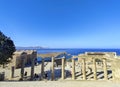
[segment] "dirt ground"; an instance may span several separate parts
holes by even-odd
[[[0,87],[120,87],[120,83],[117,83],[109,81],[23,81],[21,82],[0,82]]]

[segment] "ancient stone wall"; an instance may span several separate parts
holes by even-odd
[[[25,51],[22,50],[14,52],[13,58],[11,62],[9,67],[14,66],[16,67],[14,68],[20,68],[21,66],[21,57],[24,56],[25,60],[24,59],[26,65],[27,64],[31,64],[31,63],[32,58],[37,58],[37,52],[32,50],[27,50]]]

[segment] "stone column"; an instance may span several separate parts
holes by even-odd
[[[82,70],[83,76],[83,80],[86,80],[86,69],[85,58],[83,58],[82,61],[83,65],[82,63]]]
[[[44,75],[43,77],[44,73],[44,58],[42,58],[41,69],[41,77],[43,80]]]
[[[107,71],[107,66],[106,59],[103,59],[103,63],[104,73],[104,79],[107,80],[108,80]]]
[[[32,54],[31,63],[31,80],[33,80],[34,76],[34,71],[35,59],[35,54]]]
[[[97,59],[93,58],[93,70],[94,80],[97,80],[97,73],[96,64],[96,60]]]
[[[75,80],[75,61],[73,57],[72,60],[72,79]]]
[[[14,74],[15,68],[13,65],[11,68],[11,78],[14,78]]]
[[[65,77],[65,58],[62,58],[62,62],[61,60],[62,64],[62,74],[61,72],[62,76],[61,74],[63,80]]]
[[[21,80],[23,80],[24,74],[24,72],[25,60],[24,56],[22,54],[21,59]]]
[[[115,68],[120,66],[117,66],[120,64],[118,63],[118,65],[117,64],[115,61],[112,61],[111,64],[112,76],[112,81],[115,81],[115,75],[118,75],[116,74],[115,74],[115,70],[117,70],[117,68]],[[117,62],[120,62],[120,61],[117,61]]]
[[[52,57],[52,67],[51,76],[51,80],[54,80],[54,57]]]

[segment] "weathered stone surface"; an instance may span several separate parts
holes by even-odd
[[[32,59],[34,55],[34,58],[37,58],[37,51],[33,50],[21,50],[14,52],[13,58],[10,64],[9,65],[10,69],[12,66],[15,66],[15,68],[21,68],[21,59],[24,54],[24,58],[26,58],[24,60],[25,64],[31,64],[32,62],[31,61],[31,57]]]
[[[97,80],[97,73],[96,62],[94,58],[93,60],[93,70],[94,76],[94,80]]]
[[[24,72],[25,60],[24,56],[22,56],[21,61],[21,80],[23,80],[24,74]]]
[[[104,75],[104,79],[107,80],[108,80],[108,78],[107,73],[108,75],[107,70],[107,62],[106,64],[107,60],[105,59],[103,59],[103,63]]]
[[[67,53],[63,52],[56,52],[54,53],[41,54],[36,55],[39,57],[46,58],[57,57],[61,55],[65,55]]]
[[[44,74],[44,59],[42,59],[41,68],[41,77],[43,80]]]
[[[83,58],[82,61],[82,70],[83,76],[83,80],[86,80],[86,67],[85,58]]]
[[[31,60],[31,80],[33,80],[34,76],[34,71],[35,59],[33,55],[33,58]]]
[[[13,65],[11,68],[11,78],[14,78],[15,67]]]
[[[65,58],[62,58],[62,74],[61,72],[62,76],[61,74],[63,80],[65,77]]]
[[[75,61],[73,57],[72,60],[72,79],[75,80]]]
[[[0,81],[4,81],[5,77],[5,72],[3,72],[1,73],[0,71]]]
[[[112,68],[113,80],[116,81],[120,81],[120,59],[115,59],[112,63]]]
[[[52,69],[51,76],[51,80],[54,80],[54,57],[52,57]]]

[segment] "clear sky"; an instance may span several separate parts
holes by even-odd
[[[16,46],[40,46],[54,48],[120,48],[120,0],[0,0],[0,30],[6,35],[10,37],[14,42]]]

